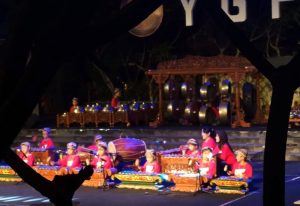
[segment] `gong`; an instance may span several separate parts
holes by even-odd
[[[183,110],[182,106],[178,101],[174,101],[174,100],[172,101],[167,104],[166,113],[166,118],[169,119],[179,119],[183,112]]]
[[[184,115],[185,119],[191,123],[197,123],[198,121],[198,115],[200,107],[200,103],[195,101],[193,101],[189,102],[186,106],[184,111]]]
[[[165,96],[168,98],[172,99],[177,98],[179,93],[179,89],[175,81],[176,80],[171,79],[164,84],[164,88],[163,88]]]
[[[216,120],[216,116],[212,109],[210,109],[212,108],[205,105],[201,106],[201,107],[199,111],[198,118],[199,118],[199,122],[202,124],[213,124]]]
[[[229,80],[225,79],[226,80],[223,80],[221,87],[221,95],[224,96],[228,97],[231,93],[231,82]]]
[[[229,124],[231,120],[231,114],[230,103],[228,102],[220,102],[219,107],[220,123],[223,124]]]

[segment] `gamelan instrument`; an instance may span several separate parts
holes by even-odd
[[[79,155],[81,162],[81,164],[82,162],[84,166],[87,160],[89,161],[93,161],[92,160],[94,156],[95,154],[96,156],[97,151],[95,151],[91,149],[86,148],[81,146],[79,146],[77,150],[78,152],[77,154]]]
[[[196,192],[200,190],[201,188],[201,177],[199,173],[187,173],[185,174],[170,174],[170,180],[175,183],[175,186],[170,188],[172,191],[189,192]]]
[[[249,185],[250,181],[246,181],[240,178],[233,177],[227,176],[222,176],[218,178],[211,180],[210,185],[214,187],[215,194],[216,193],[235,194],[246,194],[249,190]]]
[[[56,166],[36,166],[32,168],[34,169],[34,170],[45,178],[51,181],[55,178],[56,174],[61,176],[65,175],[78,174],[80,170],[80,168],[68,168]],[[94,170],[94,172],[90,180],[85,180],[82,185],[84,186],[93,187],[98,187],[102,186],[106,178],[116,173],[116,169],[112,168],[109,170],[102,171],[100,170]],[[9,166],[0,166],[0,182],[21,182],[22,180],[13,169]]]
[[[51,181],[53,180],[56,175],[62,175],[61,172],[61,167],[59,166],[36,166],[32,168],[34,169],[34,170],[45,178]]]
[[[59,155],[58,154],[54,149],[35,148],[31,148],[31,152],[34,157],[35,162],[33,163],[36,165],[48,165],[50,160],[55,161],[57,160]],[[20,149],[16,149],[16,153],[19,154],[21,152]]]
[[[108,143],[108,151],[110,155],[114,158],[119,157],[123,162],[133,161],[139,158],[144,156],[146,151],[146,145],[144,141],[138,139],[132,138],[120,138],[115,140]]]
[[[194,171],[194,165],[196,161],[200,160],[200,156],[199,158],[192,158],[187,156],[172,154],[168,155],[164,155],[160,156],[160,160],[162,171],[162,173],[168,174],[185,173],[193,173]]]
[[[10,166],[9,166],[4,165],[0,166],[0,181],[5,182],[21,182],[22,180],[18,175]]]
[[[157,190],[157,188],[155,185],[159,184],[166,180],[167,178],[162,174],[150,173],[138,172],[130,170],[126,171],[123,171],[118,173],[112,176],[113,179],[117,179],[121,181],[121,183],[116,187],[120,188],[139,189],[146,189]]]

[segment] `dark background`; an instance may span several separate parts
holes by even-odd
[[[123,91],[122,100],[130,101],[135,100],[144,101],[155,100],[157,90],[152,81],[144,73],[149,69],[155,69],[159,62],[183,57],[187,55],[213,56],[222,54],[227,55],[242,55],[215,24],[203,9],[199,0],[194,10],[194,27],[185,27],[185,15],[181,1],[169,1],[164,4],[164,14],[163,21],[160,27],[153,35],[143,38],[136,37],[128,33],[124,34],[96,51],[91,57],[77,62],[66,62],[56,76],[41,100],[40,113],[47,115],[51,115],[64,111],[69,107],[71,99],[75,96],[79,98],[82,104],[97,101],[106,102],[110,100],[113,87],[120,87]],[[271,20],[271,1],[263,0],[247,0],[247,20],[242,23],[236,23],[256,46],[268,58],[276,58],[294,55],[300,43],[300,4],[298,0],[291,2],[284,2],[280,4],[282,18]],[[5,0],[0,0],[0,44],[5,40],[9,25],[10,11],[19,1]],[[109,8],[106,15],[110,15],[119,10],[121,4],[119,0],[110,0],[106,2]],[[129,89],[124,90],[125,83]],[[102,12],[100,4],[98,12]]]

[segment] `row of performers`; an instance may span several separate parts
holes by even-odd
[[[202,128],[202,136],[203,140],[200,148],[196,139],[189,139],[186,144],[178,149],[183,156],[193,158],[198,158],[193,167],[194,173],[199,173],[203,178],[203,183],[206,183],[215,177],[227,175],[241,179],[246,181],[252,178],[252,166],[247,160],[247,150],[243,149],[239,149],[234,153],[229,143],[227,134],[223,131],[216,132],[211,128]],[[90,149],[95,151],[95,155],[90,162],[90,160],[86,160],[86,165],[91,165],[96,169],[101,169],[108,170],[116,166],[120,172],[121,169],[117,162],[112,159],[107,150],[107,144],[102,139],[102,135],[96,135],[94,144],[88,147]],[[66,155],[57,161],[49,160],[49,165],[57,165],[62,167],[77,168],[82,167],[82,163],[78,154],[78,148],[76,143],[72,142],[67,144],[67,150]],[[132,166],[140,171],[148,173],[161,173],[161,166],[158,161],[156,152],[153,150],[147,150],[145,155],[146,161],[141,164],[141,160],[137,159]],[[30,142],[23,142],[21,145],[21,151],[18,156],[31,166],[34,166],[34,157],[30,151]],[[43,128],[43,139],[39,145],[42,148],[47,149],[55,147],[50,136],[50,128]],[[162,156],[166,152],[157,152]]]

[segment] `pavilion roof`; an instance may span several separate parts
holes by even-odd
[[[255,67],[244,57],[238,56],[228,56],[221,55],[217,56],[208,57],[200,56],[187,56],[181,59],[177,59],[163,62],[159,63],[156,70],[150,70],[147,72],[149,75],[162,74],[172,74],[176,75],[185,74],[199,74],[222,73],[232,73],[236,72],[247,73],[256,71]]]

